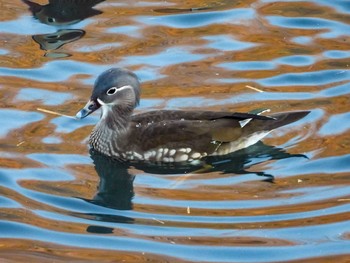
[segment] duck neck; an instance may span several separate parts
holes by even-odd
[[[133,110],[133,108],[127,107],[126,106],[114,105],[113,107],[107,108],[108,109],[104,108],[102,110],[101,120],[100,118],[99,126],[110,129],[111,130],[118,133],[125,131],[127,129]]]
[[[122,107],[115,105],[109,108],[108,109],[106,105],[102,110],[101,118],[93,130],[90,137],[90,143],[92,147],[103,153],[107,146],[118,141],[122,140],[123,134],[126,134],[133,109],[133,108]],[[115,147],[119,148],[119,142]]]

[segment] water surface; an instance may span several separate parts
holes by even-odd
[[[45,262],[60,261],[136,262],[140,261],[165,262],[349,262],[350,254],[350,150],[350,70],[350,6],[347,1],[193,1],[186,3],[179,1],[91,1],[83,7],[65,3],[67,9],[57,8],[59,1],[41,9],[36,5],[18,1],[0,0],[2,14],[0,18],[0,115],[0,258],[10,261],[28,260]],[[165,167],[140,165],[131,167],[111,161],[89,150],[86,139],[99,117],[97,113],[81,121],[40,111],[37,108],[73,115],[87,102],[94,80],[101,72],[111,67],[125,67],[135,71],[142,81],[142,99],[138,112],[157,109],[225,110],[246,112],[266,108],[273,112],[299,110],[312,111],[304,119],[275,131],[260,143],[222,159],[213,159],[209,167]]]

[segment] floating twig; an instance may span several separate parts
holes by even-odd
[[[19,142],[16,146],[18,147],[26,142],[24,141]]]
[[[250,89],[254,90],[258,92],[264,92],[264,91],[257,88],[253,87],[249,85],[244,86]]]
[[[162,224],[166,224],[164,222],[155,218],[151,218],[154,220]]]
[[[51,114],[60,116],[69,118],[76,119],[74,116],[71,116],[63,114],[53,111],[45,109],[39,108],[37,108],[37,110],[42,112]]]

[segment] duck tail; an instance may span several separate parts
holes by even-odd
[[[278,113],[270,115],[270,117],[274,118],[274,120],[270,120],[264,122],[266,126],[264,130],[272,130],[289,124],[297,121],[301,119],[310,113],[310,111],[296,111],[292,112]]]

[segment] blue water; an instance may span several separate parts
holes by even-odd
[[[326,262],[334,261],[345,262],[350,258],[349,194],[350,190],[350,96],[349,49],[350,7],[348,1],[305,1],[195,2],[191,3],[154,1],[139,2],[105,1],[95,5],[92,10],[66,3],[65,17],[59,16],[60,8],[33,15],[24,2],[0,0],[2,11],[0,26],[0,78],[0,259],[11,261],[72,261],[181,262],[185,261],[206,262]],[[142,97],[138,112],[161,109],[218,110],[247,112],[259,109],[270,109],[271,113],[298,110],[312,111],[305,118],[273,132],[261,142],[221,159],[213,158],[208,166],[167,166],[136,164],[130,166],[111,160],[89,150],[87,139],[99,116],[99,112],[80,121],[64,116],[58,116],[45,110],[72,116],[88,101],[95,78],[109,67],[125,67],[135,72],[142,82]]]

